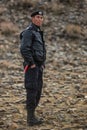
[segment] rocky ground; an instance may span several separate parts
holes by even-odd
[[[54,7],[50,12],[51,6],[49,9],[48,6],[53,3],[47,2],[45,8],[44,7],[45,12],[45,16],[44,27],[46,43],[47,52],[47,56],[46,67],[44,71],[44,82],[43,91],[39,106],[38,106],[36,114],[44,118],[44,123],[40,126],[28,127],[26,123],[26,111],[25,106],[26,98],[26,94],[23,83],[24,75],[22,64],[23,59],[20,54],[19,48],[20,44],[19,35],[22,30],[27,26],[30,21],[29,15],[32,11],[33,5],[23,7],[22,3],[18,3],[13,0],[1,0],[0,3],[0,62],[0,130],[87,130],[87,2],[86,0],[79,4],[78,2],[75,4],[60,3],[56,9]]]

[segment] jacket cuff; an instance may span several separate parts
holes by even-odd
[[[45,69],[45,62],[42,64]]]
[[[35,61],[31,61],[29,64],[29,66],[36,64],[33,62]]]

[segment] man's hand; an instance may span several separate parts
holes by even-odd
[[[37,66],[34,64],[29,67],[31,68],[35,68]]]
[[[45,68],[43,64],[42,67],[43,70]]]

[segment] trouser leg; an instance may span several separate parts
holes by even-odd
[[[37,90],[27,89],[26,90],[26,95],[27,93],[26,97],[26,101],[27,109],[33,109],[34,110],[36,106],[36,102]]]
[[[42,87],[42,83],[41,79],[43,78],[39,77],[42,75],[38,73],[41,73],[39,71],[39,67],[38,69],[34,69],[33,71],[33,69],[28,71],[28,74],[27,72],[25,81],[26,93],[26,98],[27,112],[27,122],[30,126],[31,125],[41,124],[42,122],[36,118],[35,117],[34,112],[35,114],[35,109],[37,106],[39,102],[41,95]]]
[[[43,69],[42,71],[41,67],[38,67],[34,69],[31,69],[26,73],[25,78],[25,84],[27,96],[27,102],[26,100],[27,106],[27,107],[31,109],[32,108],[33,108],[37,107],[38,103],[39,103],[42,91],[43,81],[42,77],[43,75]]]
[[[36,98],[38,86],[38,81],[37,83],[38,79],[37,81],[38,77],[38,71],[37,67],[33,68],[34,69],[29,68],[28,70],[25,74],[25,81],[26,95],[26,104],[28,109],[35,109],[36,103]]]
[[[41,67],[39,67],[38,78],[38,89],[36,97],[36,108],[38,106],[41,96],[42,92],[43,80],[43,76],[42,78],[43,74],[43,69],[42,71]]]

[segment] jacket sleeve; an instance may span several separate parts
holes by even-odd
[[[43,66],[45,67],[46,55],[46,49],[45,40],[44,43],[43,47],[44,51],[44,59]]]
[[[21,43],[20,50],[20,51],[24,59],[28,65],[33,65],[34,64],[34,60],[32,54],[32,42],[33,36],[32,31],[28,30],[25,30],[22,35]]]

